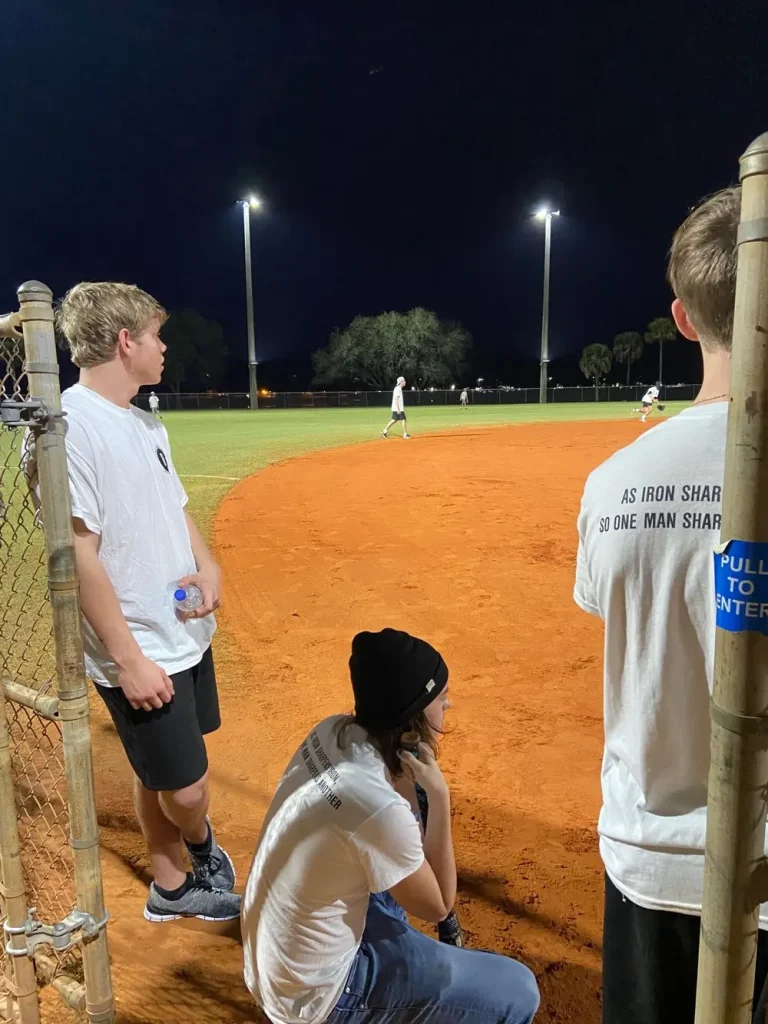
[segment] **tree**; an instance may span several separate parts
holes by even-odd
[[[613,345],[613,358],[619,363],[626,363],[627,369],[627,385],[629,385],[631,365],[639,359],[643,352],[644,341],[642,335],[634,330],[618,334],[615,338]]]
[[[201,381],[218,373],[226,361],[228,353],[223,341],[222,327],[217,323],[207,319],[193,309],[186,308],[171,313],[169,319],[162,329],[162,339],[167,347],[163,379],[178,397],[182,384],[192,376]]]
[[[647,331],[645,335],[645,343],[650,344],[658,342],[659,346],[659,361],[658,380],[663,382],[663,346],[664,342],[677,340],[677,330],[673,320],[667,317],[661,317],[653,320],[649,323]]]
[[[598,400],[598,389],[601,378],[609,373],[612,365],[612,352],[605,344],[593,344],[586,347],[582,353],[579,364],[582,373],[589,379],[594,380],[595,392],[595,399]]]
[[[404,313],[390,311],[371,317],[357,316],[345,330],[334,329],[327,347],[314,353],[315,386],[324,387],[358,381],[370,388],[389,389],[400,374],[421,386],[448,385],[459,376],[472,338],[460,323],[440,320],[434,312],[418,307]]]

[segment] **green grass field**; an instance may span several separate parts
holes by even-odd
[[[208,535],[217,504],[236,481],[272,463],[311,451],[376,439],[389,417],[387,408],[343,409],[267,410],[260,411],[170,412],[162,415],[171,440],[174,462],[190,497],[190,508]],[[416,407],[410,410],[408,423],[416,444],[421,433],[466,429],[472,427],[522,423],[609,419],[627,419],[634,403],[537,404],[476,406],[463,410],[455,406]],[[654,413],[654,417],[673,414],[686,407],[687,403],[669,403],[664,414]],[[392,443],[397,443],[397,426],[392,433]]]
[[[378,435],[390,416],[386,408],[172,412],[162,415],[171,440],[174,462],[190,498],[190,508],[206,537],[210,535],[215,510],[226,493],[238,480],[280,460],[316,450],[367,441],[400,445],[396,427],[391,440],[385,443]],[[53,672],[42,535],[34,522],[30,500],[19,466],[21,434],[0,429],[0,539],[0,670],[37,686],[49,681]],[[629,418],[632,403],[477,406],[465,410],[452,406],[416,407],[409,411],[409,427],[415,438],[408,444],[418,444],[419,436],[429,432],[459,431],[474,427],[524,423]],[[664,416],[679,411],[686,403],[667,404]]]

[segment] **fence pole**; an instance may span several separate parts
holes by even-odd
[[[742,197],[729,410],[723,499],[722,540],[716,559],[717,620],[705,878],[695,1024],[747,1024],[751,1022],[759,906],[768,896],[764,855],[768,769],[768,635],[756,631],[762,621],[745,618],[749,607],[743,599],[744,613],[725,618],[722,598],[732,588],[725,576],[739,584],[736,594],[767,588],[762,576],[744,576],[736,562],[737,550],[758,569],[768,565],[768,363],[768,136],[767,132],[755,140],[741,159]],[[756,554],[765,562],[754,562]]]
[[[7,923],[12,928],[24,927],[28,915],[14,791],[4,693],[0,686],[0,874],[2,878],[2,895]],[[17,1007],[19,1024],[40,1024],[40,1015],[36,977],[32,959],[28,956],[11,956],[6,954],[6,984],[10,983],[13,987],[11,991],[9,1020],[15,1020],[11,1007]],[[9,936],[9,947],[26,951],[26,938],[23,934]],[[3,934],[2,939],[4,943],[7,937]]]
[[[66,456],[64,419],[57,415],[38,436],[36,444],[44,532],[48,556],[48,580],[56,652],[57,684],[66,776],[70,834],[78,909],[90,915],[97,924],[105,919],[89,721],[88,685],[85,677],[80,608],[71,519],[71,509]],[[30,396],[42,400],[55,415],[62,413],[53,322],[52,293],[45,285],[31,280],[18,289]],[[94,938],[82,944],[87,999],[86,1010],[90,1024],[113,1024],[114,1007],[106,929],[101,927]]]

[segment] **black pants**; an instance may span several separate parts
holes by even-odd
[[[603,1024],[693,1024],[694,1019],[699,942],[700,917],[672,912],[646,910],[624,898],[607,876],[606,887],[603,944]],[[758,944],[753,1024],[765,1024],[768,1004],[768,933],[760,931]]]

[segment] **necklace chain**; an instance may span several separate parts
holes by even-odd
[[[722,399],[728,398],[729,397],[728,393],[724,393],[706,398],[699,398],[695,400],[693,404],[704,404]]]

